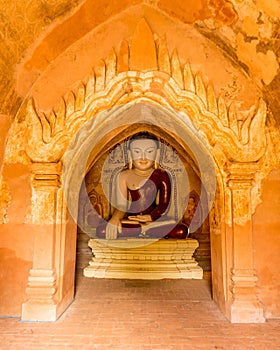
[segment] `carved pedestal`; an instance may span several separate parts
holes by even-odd
[[[156,240],[152,239],[131,239],[113,240],[109,241],[100,239],[90,239],[89,244],[93,252],[93,258],[88,267],[83,270],[86,277],[106,278],[143,279],[203,279],[203,270],[193,258],[193,254],[198,245],[198,241],[193,239],[180,240],[172,239],[167,240],[165,239]]]

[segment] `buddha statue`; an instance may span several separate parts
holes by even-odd
[[[127,167],[120,171],[115,180],[116,203],[114,203],[114,209],[113,214],[109,221],[98,226],[96,230],[96,234],[98,238],[112,239],[133,237],[168,238],[185,239],[188,234],[188,229],[187,225],[181,223],[177,223],[176,220],[168,215],[171,198],[171,180],[169,175],[158,163],[160,149],[159,142],[156,137],[146,132],[142,132],[132,136],[128,143],[128,155],[129,163]]]

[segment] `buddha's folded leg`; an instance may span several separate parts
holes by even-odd
[[[133,223],[131,224],[122,224],[122,232],[118,233],[118,237],[120,238],[133,237],[138,238],[142,230],[141,226],[142,225]]]
[[[107,223],[103,223],[105,224],[99,224],[101,225],[97,226],[96,231],[96,235],[98,238],[102,238],[105,239],[106,237],[106,229]]]
[[[170,231],[166,237],[167,238],[184,239],[188,236],[188,227],[186,225],[182,224],[178,224]]]
[[[149,229],[145,232],[146,236],[152,238],[166,238],[185,239],[188,235],[188,229],[186,225],[182,224],[176,224],[178,225],[171,224],[167,224],[158,227],[154,227]],[[133,237],[137,238],[142,232],[142,228],[140,224],[131,223],[131,224],[125,223],[127,224],[122,224],[122,232],[118,232],[118,238],[126,238]],[[106,230],[107,222],[98,226],[96,230],[96,236],[99,238],[106,239]]]
[[[188,233],[188,229],[186,225],[180,224],[174,225],[170,224],[172,225],[168,225],[157,227],[152,228],[148,230],[147,231],[146,233],[149,237],[154,238],[167,238],[184,239],[187,237]]]
[[[122,224],[122,232],[118,232],[118,238],[134,237],[138,237],[141,232],[141,226],[140,224],[136,224],[132,223],[134,224]],[[99,238],[105,239],[106,237],[106,229],[107,223],[106,223],[99,225],[96,229],[96,236]]]

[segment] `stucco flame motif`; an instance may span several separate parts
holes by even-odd
[[[266,111],[266,103],[261,99],[247,111],[239,111],[237,104],[232,103],[228,106],[222,97],[217,98],[211,84],[205,83],[200,73],[193,74],[189,62],[182,66],[176,51],[169,55],[165,39],[154,40],[154,36],[146,22],[143,18],[139,23],[130,44],[125,41],[121,43],[117,54],[113,48],[109,57],[92,70],[85,82],[81,82],[75,91],[71,91],[61,99],[60,107],[48,113],[42,113],[35,107],[35,103],[31,97],[27,110],[28,118],[28,140],[27,153],[33,161],[49,161],[56,162],[61,158],[71,139],[85,122],[93,118],[100,111],[136,100],[145,100],[184,112],[191,120],[196,129],[203,133],[212,147],[218,143],[228,159],[232,161],[243,162],[254,162],[261,158],[265,151],[266,145],[265,129]],[[148,57],[144,61],[138,57]]]

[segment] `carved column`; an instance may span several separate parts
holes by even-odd
[[[231,192],[232,238],[232,259],[231,284],[232,302],[230,312],[231,322],[236,323],[240,322],[244,323],[257,322],[264,322],[263,309],[258,297],[257,282],[258,278],[254,268],[253,255],[253,240],[252,221],[251,198],[251,191],[256,169],[252,164],[241,164],[235,163],[230,168],[230,173],[227,184]]]
[[[33,266],[29,273],[28,284],[26,291],[28,299],[23,305],[22,310],[22,320],[56,320],[57,316],[57,302],[56,297],[57,287],[56,283],[57,279],[55,267],[56,224],[57,202],[57,193],[60,186],[60,178],[61,168],[59,163],[32,163],[32,177],[31,181],[32,187],[32,197],[31,222],[34,226],[34,249]]]

